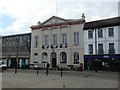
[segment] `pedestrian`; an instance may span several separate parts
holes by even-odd
[[[48,72],[50,65],[51,64],[47,63],[46,68],[46,75],[48,75],[48,74],[49,70]]]

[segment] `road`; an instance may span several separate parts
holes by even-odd
[[[48,75],[46,77],[45,70],[41,70],[39,71],[39,75],[37,75],[36,70],[18,70],[18,73],[16,74],[15,75],[14,70],[6,70],[8,71],[4,71],[2,75],[2,88],[118,88],[118,73],[114,72],[103,72],[85,71],[82,72],[78,71],[63,71],[63,75],[61,78],[61,72],[59,71],[54,70],[50,70]]]

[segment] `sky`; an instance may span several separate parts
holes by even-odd
[[[84,13],[86,18],[86,22],[110,18],[119,16],[118,15],[118,2],[119,0],[81,0],[0,0],[0,35],[4,36],[9,35],[18,34],[27,33],[31,32],[30,26],[35,25],[36,25],[38,21],[43,22],[53,16],[57,16],[66,19],[80,19],[82,14],[83,13]]]

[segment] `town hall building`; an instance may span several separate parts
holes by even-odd
[[[84,64],[84,43],[83,38],[84,32],[83,28],[85,23],[85,17],[83,13],[81,19],[64,19],[59,17],[53,16],[47,20],[42,23],[40,22],[38,22],[38,25],[33,25],[30,27],[32,31],[31,32],[31,57],[30,64],[37,64],[40,66],[46,66],[46,63],[49,63],[51,68],[62,67],[60,66],[67,67],[78,67],[81,65],[79,64]]]

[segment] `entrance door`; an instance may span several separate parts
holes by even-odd
[[[55,68],[56,66],[56,58],[52,58],[52,67]]]
[[[56,59],[57,61],[56,53],[54,51],[52,54],[51,52],[51,57],[52,67],[55,68],[56,68]]]
[[[11,68],[15,68],[17,64],[15,57],[14,59],[11,59],[11,65],[10,66]]]

